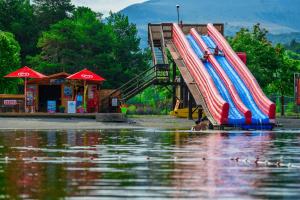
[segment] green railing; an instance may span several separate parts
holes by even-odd
[[[168,65],[166,65],[160,64],[162,65],[157,65],[149,69],[138,75],[134,78],[117,89],[119,90],[122,96],[120,100],[123,102],[127,101],[129,99],[137,94],[152,84],[156,84],[165,83],[169,81],[170,80],[169,69]]]

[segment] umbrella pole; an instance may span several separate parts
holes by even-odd
[[[84,80],[84,96],[83,94],[84,101],[84,105],[83,103],[84,108],[84,112],[86,112],[86,80]]]
[[[27,88],[27,79],[25,76],[24,80],[25,78],[24,83],[24,99],[25,97],[24,106],[24,111],[26,114],[27,108],[27,90],[26,92]]]

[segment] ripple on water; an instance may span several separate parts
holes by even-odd
[[[234,198],[243,199],[275,199],[285,198],[292,199],[300,196],[300,185],[299,181],[300,173],[300,131],[255,131],[251,132],[235,131],[207,131],[198,133],[187,131],[170,131],[147,129],[148,130],[118,131],[83,131],[21,132],[4,132],[0,134],[0,178],[6,182],[0,182],[0,193],[13,199],[24,197],[29,199],[40,198],[56,199],[61,198],[72,199],[93,198],[98,199],[125,198],[158,199],[171,198],[180,199],[193,198],[230,199]]]

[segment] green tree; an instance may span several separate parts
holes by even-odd
[[[17,69],[20,67],[20,47],[18,43],[15,39],[13,35],[13,34],[6,32],[0,31],[0,93],[6,93],[10,94],[13,93],[17,93],[17,85],[20,80],[16,79],[8,78],[4,78],[4,76]]]
[[[129,24],[126,18],[122,17],[114,20],[110,19],[110,23],[106,24],[101,20],[101,14],[93,12],[88,8],[78,7],[70,19],[65,19],[51,26],[49,31],[44,32],[40,38],[37,46],[41,49],[41,53],[35,56],[29,58],[31,65],[40,71],[46,73],[51,73],[58,72],[63,70],[67,72],[72,73],[86,67],[106,78],[105,87],[116,88],[142,71],[147,66],[145,57],[138,47],[139,41],[136,35],[136,28]],[[121,34],[125,34],[122,39]],[[126,32],[127,28],[130,31]],[[130,36],[132,33],[135,36]]]
[[[295,52],[290,50],[286,50],[286,53],[289,58],[297,61],[300,62],[300,54],[296,53]]]
[[[69,17],[72,12],[75,8],[73,4],[72,5],[71,0],[33,0],[33,2],[34,12],[37,18],[37,23],[41,32],[42,31],[49,29],[49,27],[57,22]]]
[[[146,52],[142,52],[139,46],[140,42],[140,38],[137,36],[138,31],[135,24],[129,22],[128,17],[120,13],[111,13],[107,20],[108,25],[112,27],[116,40],[114,51],[114,55],[117,62],[119,72],[118,75],[113,78],[122,82],[126,82],[134,76],[144,71],[148,66],[147,62],[150,57]]]
[[[255,24],[252,31],[246,29],[242,29],[236,34],[237,35],[229,40],[232,46],[235,51],[242,51],[247,53],[247,65],[255,77],[262,88],[266,93],[275,93],[281,96],[281,102],[284,106],[284,95],[291,95],[293,91],[293,73],[297,71],[297,67],[298,63],[294,60],[289,57],[284,48],[280,45],[272,46],[271,42],[268,41],[266,36],[268,32],[266,29],[262,29],[259,24]],[[284,110],[282,106],[282,115],[284,115]]]
[[[300,52],[300,43],[298,42],[294,39],[292,40],[291,41],[289,45],[286,45],[286,47],[287,49],[299,54]]]
[[[21,48],[21,57],[24,65],[26,55],[33,55],[37,53],[36,43],[38,36],[38,31],[35,22],[35,17],[33,14],[33,10],[30,4],[30,0],[0,0],[0,30],[9,32],[13,33],[20,44]]]
[[[32,0],[34,1],[26,0],[0,0],[0,30],[7,31],[13,33],[20,44],[21,48],[21,60],[23,65],[26,64],[26,56],[31,56],[37,54],[38,50],[36,46],[38,39],[43,30],[44,31],[49,29],[50,25],[68,17],[74,8],[70,0]]]
[[[83,68],[88,67],[100,72],[105,69],[99,67],[109,63],[113,62],[112,49],[112,45],[114,41],[112,33],[104,23],[99,20],[97,13],[95,13],[88,8],[79,7],[75,11],[70,19],[65,19],[51,26],[50,30],[43,33],[38,42],[38,47],[41,48],[41,53],[33,58],[30,58],[30,62],[40,70],[46,73],[52,73],[62,71],[66,71],[71,73]]]
[[[259,24],[254,26],[253,31],[246,29],[241,29],[230,41],[232,47],[235,51],[240,52],[247,52],[247,65],[250,70],[256,78],[261,87],[267,92],[266,88],[267,88],[270,83],[270,79],[269,78],[273,76],[273,71],[279,67],[280,63],[277,55],[275,50],[270,42],[266,39],[267,30],[260,28]]]
[[[293,85],[294,79],[293,75],[298,69],[297,64],[298,66],[298,62],[296,60],[290,59],[290,58],[283,47],[283,46],[278,44],[275,48],[277,53],[277,56],[279,60],[279,67],[275,69],[274,70],[271,84],[269,86],[269,90],[270,92],[279,94],[281,98],[281,115],[284,115],[284,104],[285,104],[284,100],[284,96],[287,95],[292,95],[293,93],[294,86]]]

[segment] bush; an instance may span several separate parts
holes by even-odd
[[[136,111],[137,109],[135,105],[132,105],[128,106],[127,110],[127,114],[136,114]]]
[[[289,102],[287,105],[286,112],[287,114],[291,114],[295,112],[295,103],[293,102]]]

